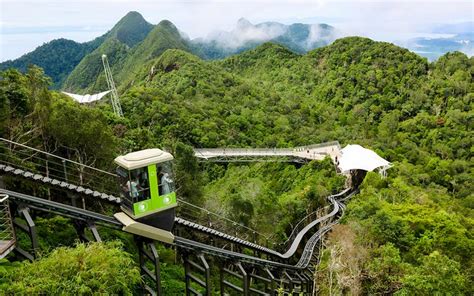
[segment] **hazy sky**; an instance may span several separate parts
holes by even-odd
[[[336,27],[347,35],[363,35],[377,40],[392,41],[429,33],[434,24],[446,24],[470,21],[474,21],[474,5],[472,0],[439,0],[435,1],[399,0],[374,1],[358,0],[323,0],[309,1],[297,0],[289,1],[245,0],[241,1],[211,0],[182,1],[162,0],[108,0],[102,1],[80,0],[0,0],[1,19],[0,48],[0,60],[14,59],[53,39],[62,37],[79,41],[88,41],[104,33],[129,11],[134,10],[140,12],[148,22],[155,24],[164,19],[170,20],[182,31],[188,34],[191,38],[202,37],[215,30],[231,30],[239,18],[244,17],[253,23],[266,21],[317,23],[324,22]]]

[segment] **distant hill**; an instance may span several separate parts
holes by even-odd
[[[398,45],[405,47],[418,54],[427,58],[432,61],[437,59],[446,53],[449,52],[459,51],[464,53],[469,56],[474,56],[474,22],[470,22],[462,22],[450,24],[441,24],[436,26],[428,33],[429,37],[419,37],[397,42]]]
[[[135,11],[131,11],[124,16],[107,34],[107,38],[114,38],[121,42],[129,47],[133,47],[140,42],[145,39],[148,34],[153,28],[154,26],[146,21],[141,14]]]
[[[25,72],[29,65],[34,64],[42,67],[47,75],[52,78],[54,88],[59,88],[72,70],[73,70],[86,55],[98,47],[102,43],[106,36],[101,36],[89,42],[81,43],[65,39],[57,39],[44,44],[38,47],[33,51],[24,55],[17,59],[6,61],[0,64],[0,70],[4,70],[10,68],[15,68]]]
[[[206,38],[198,38],[191,41],[193,51],[200,56],[206,59],[215,59],[222,58],[254,48],[259,45],[266,42],[273,42],[284,46],[298,53],[303,53],[313,49],[319,47],[329,44],[336,39],[336,33],[334,28],[326,24],[305,24],[297,23],[289,25],[285,25],[277,22],[266,22],[254,25],[242,17],[237,23],[236,28],[229,32],[222,31],[213,33]]]

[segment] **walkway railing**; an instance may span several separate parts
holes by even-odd
[[[0,162],[48,176],[67,182],[76,182],[104,192],[116,193],[115,174],[63,158],[59,156],[8,140],[0,138]],[[246,226],[231,220],[223,216],[187,202],[183,200],[178,200],[179,204],[178,211],[178,217],[182,218],[219,231],[224,232],[244,240],[269,248],[274,249],[273,246],[268,245],[270,238],[259,232]],[[318,219],[318,210],[303,218],[294,228],[286,241],[278,246],[278,249],[283,250],[289,249],[290,245],[301,231],[313,221]],[[260,151],[264,153],[269,153],[268,149],[234,149],[237,151],[245,151],[249,153],[254,153]],[[338,142],[331,142],[311,146],[315,147],[337,147]],[[328,199],[335,199],[343,196],[350,190],[348,189],[338,194],[329,196]],[[276,154],[280,153],[295,152],[294,149],[281,149],[273,152]],[[304,149],[308,148],[310,146],[305,146]]]
[[[278,250],[286,251],[290,246],[296,237],[301,231],[304,228],[310,223],[315,220],[319,218],[320,214],[328,210],[331,206],[325,206],[325,207],[317,210],[311,213],[304,217],[297,223],[288,237],[285,241],[277,245]],[[350,192],[351,188],[348,188],[341,192],[327,197],[328,200],[332,199],[336,199],[343,198]]]

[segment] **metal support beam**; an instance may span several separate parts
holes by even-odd
[[[203,254],[200,254],[198,257],[200,260],[205,270],[205,276],[206,292],[206,296],[210,296],[211,295],[210,282],[210,267],[205,258]]]
[[[269,288],[270,294],[271,296],[276,295],[276,291],[275,293],[276,287],[275,277],[272,273],[269,268],[265,268],[264,270],[267,274],[271,281],[270,286],[270,290]]]
[[[249,278],[248,274],[240,262],[235,263],[230,265],[237,267],[237,271],[233,271],[225,267],[225,262],[220,263],[220,285],[221,295],[226,295],[225,290],[225,286],[233,290],[238,292],[242,295],[247,296],[249,295]],[[240,287],[225,279],[225,273],[226,273],[242,281],[242,285]]]
[[[306,290],[305,292],[309,295],[311,294],[312,290],[313,278],[312,278],[305,273],[306,272],[301,272],[301,274],[299,275],[305,279],[306,283]]]
[[[288,290],[287,290],[292,296],[294,288],[293,279],[288,273],[285,269],[283,272],[283,274],[288,280]]]
[[[86,231],[87,227],[90,231],[95,242],[101,242],[102,240],[94,222],[92,221],[87,221],[87,222],[80,220],[73,220],[73,225],[78,235],[81,242],[89,242],[91,241],[86,235],[85,229]]]
[[[312,292],[314,288],[314,276],[313,272],[309,269],[304,269],[306,270],[301,271],[302,275],[307,278],[308,282],[307,287],[307,291],[308,295],[312,295]]]
[[[160,269],[159,256],[153,241],[138,236],[134,236],[138,249],[139,253],[140,273],[146,278],[153,282],[153,288],[149,286],[145,283],[143,288],[152,295],[156,295],[161,296],[161,286]],[[146,265],[147,261],[152,261],[154,271],[150,271]]]
[[[300,284],[300,288],[299,292],[301,293],[302,292],[304,293],[307,283],[307,280],[298,273],[300,272],[296,272],[294,273],[299,280]]]
[[[220,294],[221,296],[225,295],[224,292],[225,292],[224,281],[224,268],[223,264],[220,264],[219,272],[220,274]]]
[[[30,261],[34,261],[35,257],[33,255],[26,251],[21,248],[22,247],[16,246],[14,250],[15,253],[26,259]]]
[[[236,265],[242,275],[243,289],[243,294],[244,296],[248,296],[249,294],[249,278],[247,273],[240,262],[237,262]]]
[[[255,280],[254,283],[259,282],[264,284],[264,288],[263,290],[259,290],[256,288],[252,288],[252,280],[250,283],[250,292],[252,292],[252,294],[265,295],[274,295],[274,291],[270,291],[273,287],[272,282],[273,284],[273,280],[270,276],[269,278],[267,271],[266,273],[266,270],[262,270],[257,267],[254,267],[254,272],[249,274],[249,278]],[[257,273],[261,270],[260,274]]]
[[[198,260],[199,258],[200,264],[191,260],[191,253],[185,253],[183,256],[185,268],[186,295],[202,295],[211,296],[210,277],[210,267],[207,262],[203,254],[196,255]],[[191,282],[193,282],[205,289],[204,294],[202,294],[191,287]],[[192,272],[198,271],[201,277],[199,277]]]
[[[26,222],[26,225],[19,221],[13,219],[13,224],[19,229],[28,234],[31,244],[31,254],[26,251],[17,245],[15,250],[18,254],[27,259],[31,261],[37,257],[37,251],[39,250],[39,246],[35,224],[31,216],[27,207],[22,206],[18,209],[18,213],[23,216]]]
[[[90,230],[96,242],[102,242],[102,240],[98,231],[94,222],[88,222],[88,227]]]

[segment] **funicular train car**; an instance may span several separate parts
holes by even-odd
[[[172,243],[175,238],[171,232],[174,224],[175,216],[175,209],[177,205],[175,189],[173,179],[172,168],[173,156],[169,153],[156,148],[133,152],[118,157],[113,161],[118,165],[117,170],[122,199],[121,208],[122,212],[116,213],[114,216],[124,225],[123,230],[131,233],[165,242]]]

